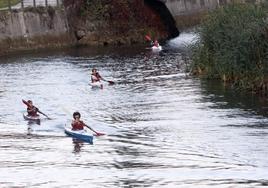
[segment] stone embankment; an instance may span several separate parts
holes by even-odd
[[[27,8],[23,10],[4,11],[0,11],[0,55],[7,54],[14,51],[38,49],[43,48],[51,48],[78,45],[130,45],[145,42],[144,37],[147,34],[151,35],[153,39],[165,40],[165,39],[177,36],[179,33],[176,27],[176,24],[172,16],[164,4],[153,0],[135,0],[131,1],[121,0],[114,1],[100,0],[91,1],[83,0],[63,0],[63,7],[51,8],[53,7],[44,8],[40,7],[32,8]]]

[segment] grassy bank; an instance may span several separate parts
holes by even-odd
[[[0,3],[0,9],[3,8],[7,8],[9,4],[8,2],[9,0],[1,0]],[[12,6],[17,4],[21,2],[20,0],[10,0],[10,4]]]
[[[268,92],[268,32],[267,13],[266,9],[259,6],[247,4],[232,4],[218,9],[208,14],[202,23],[198,31],[200,38],[199,42],[193,46],[192,67],[192,73],[210,79],[221,79],[225,82],[242,89],[250,89],[254,91],[263,91]]]

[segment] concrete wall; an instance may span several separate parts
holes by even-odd
[[[12,12],[8,11],[0,11],[0,55],[6,54],[13,51],[22,50],[42,48],[66,46],[71,44],[72,40],[69,33],[68,23],[65,11],[64,10],[48,8],[49,9],[40,8],[35,9],[28,9],[30,10]]]
[[[166,5],[174,17],[175,16],[184,15],[188,15],[206,10],[213,9],[214,9],[219,6],[222,5],[233,2],[244,2],[259,3],[266,0],[166,0]]]
[[[219,3],[218,0],[167,0],[166,4],[173,16],[182,15],[186,15],[191,14],[197,11],[200,11],[208,9],[212,9],[217,7]]]
[[[8,12],[10,11],[2,12],[0,10],[0,40],[7,39],[5,38],[33,37],[47,35],[60,35],[68,31],[68,23],[64,11],[56,10],[51,10],[51,12],[47,11],[40,12],[36,11],[31,11],[21,12],[23,11],[15,12]]]

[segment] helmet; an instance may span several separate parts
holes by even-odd
[[[73,113],[73,117],[75,120],[75,116],[79,116],[80,119],[81,115],[79,112],[75,112]]]

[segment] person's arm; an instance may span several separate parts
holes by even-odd
[[[105,81],[106,81],[98,72],[97,75],[98,79]]]
[[[101,136],[106,135],[104,133],[100,133],[94,130],[94,129],[87,125],[83,122],[82,122],[84,126],[91,130],[92,131],[97,135],[95,136]]]

